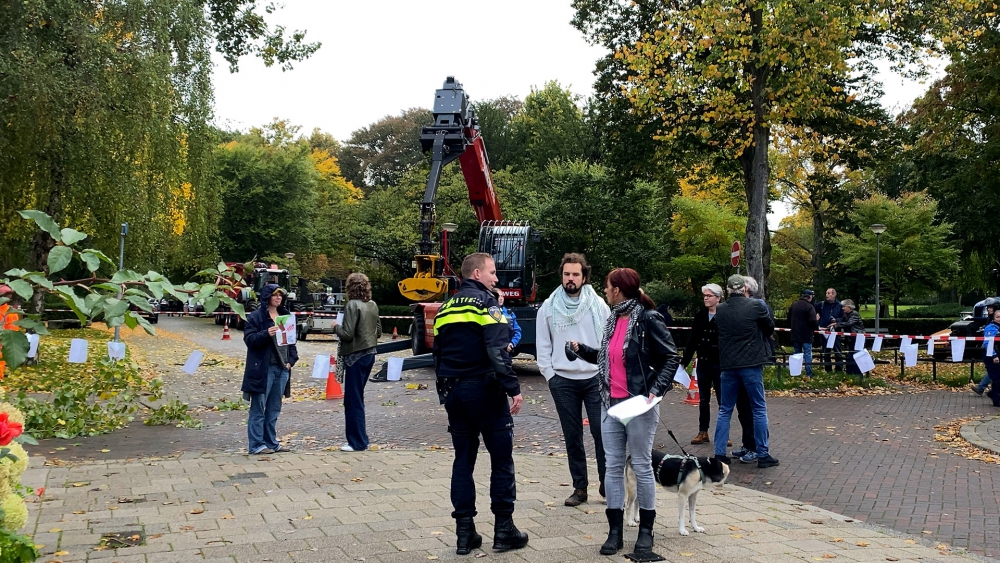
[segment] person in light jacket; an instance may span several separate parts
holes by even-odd
[[[375,351],[381,331],[378,306],[371,298],[371,287],[368,277],[361,273],[351,273],[347,280],[346,289],[348,301],[344,310],[343,324],[334,324],[334,330],[340,341],[338,355],[346,370],[344,386],[345,430],[347,441],[340,449],[347,452],[368,450],[369,439],[367,434],[364,401],[364,390],[375,361]]]

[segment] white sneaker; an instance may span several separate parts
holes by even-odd
[[[356,451],[353,447],[348,444],[344,444],[344,445],[340,447],[340,451],[348,452],[352,452]]]

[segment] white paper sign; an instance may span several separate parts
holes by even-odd
[[[330,355],[316,355],[314,361],[311,378],[316,379],[327,379],[330,371]]]
[[[36,334],[28,334],[27,338],[29,342],[29,349],[27,355],[28,358],[35,358],[37,354],[38,347],[40,339],[40,335]]]
[[[678,367],[674,377],[674,381],[680,384],[682,388],[686,389],[690,387],[691,378],[682,365],[678,365]]]
[[[993,356],[994,352],[994,338],[990,338],[986,340],[986,356],[989,357]]]
[[[912,344],[912,338],[909,336],[903,336],[901,339],[900,349],[901,349]]]
[[[862,350],[854,353],[854,357],[855,361],[862,373],[866,373],[874,369],[875,365],[872,357],[867,350]]]
[[[836,339],[837,336],[835,332],[830,332],[827,336],[825,347],[829,349],[834,348]]]
[[[110,341],[107,343],[108,355],[111,360],[124,360],[125,354],[126,346],[124,342],[118,342]]]
[[[934,352],[935,341],[933,338],[929,338],[927,342],[927,353],[928,355],[933,356]]]
[[[295,312],[288,315],[282,315],[277,318],[279,331],[276,333],[277,345],[280,346],[295,345],[297,336],[296,329],[296,323]]]
[[[866,334],[858,334],[855,339],[854,350],[859,351],[864,350],[865,344]]]
[[[917,358],[918,346],[911,344],[904,347],[901,346],[900,350],[904,353],[904,363],[905,367],[912,367],[916,366],[917,362]]]
[[[84,363],[87,361],[88,349],[88,341],[84,339],[72,339],[70,348],[68,361],[71,363]]]
[[[199,366],[204,356],[204,353],[198,350],[194,350],[189,357],[182,368],[184,372],[193,375]]]
[[[387,381],[399,381],[401,377],[401,373],[403,364],[403,358],[395,357],[390,357],[387,361]]]
[[[788,357],[789,363],[789,371],[791,376],[800,376],[802,372],[804,357],[804,353],[796,353],[798,354],[793,354]]]
[[[883,341],[883,337],[881,336],[876,336],[873,342],[872,349],[873,352],[877,352],[881,351],[881,349]]]
[[[966,340],[964,338],[950,339],[952,360],[954,362],[962,362],[964,359],[964,353],[966,344]]]
[[[657,405],[662,399],[662,397],[655,397],[651,402],[647,402],[648,396],[636,396],[613,406],[607,411],[609,415],[617,419],[625,426],[634,418],[647,412]]]

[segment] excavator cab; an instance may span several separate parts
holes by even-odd
[[[534,300],[537,286],[534,274],[535,266],[534,245],[539,239],[539,234],[531,229],[527,223],[507,221],[485,221],[481,227],[478,248],[480,252],[488,253],[493,257],[496,267],[498,280],[496,287],[512,305]]]

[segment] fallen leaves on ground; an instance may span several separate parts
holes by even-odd
[[[934,440],[944,446],[950,453],[963,458],[991,463],[1000,464],[1000,455],[988,450],[983,449],[965,440],[961,435],[961,428],[967,423],[984,418],[983,416],[973,416],[969,417],[959,418],[943,424],[935,425],[935,431]]]

